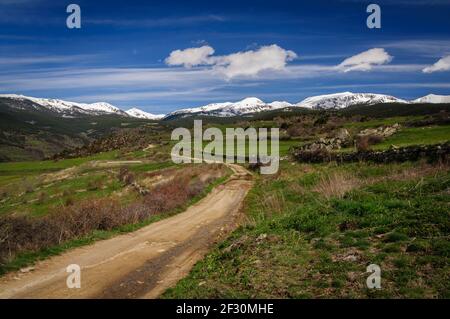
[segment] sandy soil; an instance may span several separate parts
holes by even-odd
[[[182,213],[147,226],[135,232],[98,242],[92,245],[72,250],[38,263],[31,269],[10,273],[0,279],[0,298],[155,298],[188,274],[193,265],[204,256],[213,243],[235,228],[240,207],[252,183],[246,170],[238,165],[230,165],[234,172],[229,181],[213,190],[208,196]],[[81,266],[81,288],[67,288],[66,280],[69,275],[66,271],[66,267],[72,263]]]

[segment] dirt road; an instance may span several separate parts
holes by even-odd
[[[155,298],[186,275],[197,261],[201,259],[214,242],[235,227],[239,208],[246,194],[251,187],[251,182],[245,169],[237,165],[230,165],[234,173],[228,182],[217,187],[205,198],[182,213],[152,224],[132,233],[118,236],[108,240],[100,241],[92,245],[75,249],[36,264],[33,270],[26,272],[21,271],[9,274],[0,279],[0,298]],[[66,280],[69,275],[66,271],[66,266],[77,263],[81,268],[81,288],[67,288]]]

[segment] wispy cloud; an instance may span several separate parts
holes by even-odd
[[[448,55],[438,60],[437,62],[430,66],[425,67],[422,71],[425,73],[430,73],[437,72],[446,71],[450,70],[450,55]]]
[[[204,23],[219,22],[223,22],[227,20],[226,18],[220,15],[208,14],[210,15],[186,16],[170,17],[150,19],[125,19],[121,18],[117,19],[84,19],[83,22],[84,24],[112,26],[121,27],[167,27],[184,26],[195,25]]]
[[[22,57],[18,56],[14,57],[0,57],[0,65],[7,66],[27,65],[40,64],[51,64],[64,63],[78,61],[83,61],[88,59],[91,60],[99,56],[99,55],[95,54],[89,55],[76,55],[54,56],[28,56]]]
[[[425,56],[439,57],[450,53],[450,40],[446,39],[436,39],[432,40],[426,39],[412,39],[410,40],[402,40],[386,42],[379,43],[380,47],[388,48],[392,48],[398,50],[404,51],[410,54]]]

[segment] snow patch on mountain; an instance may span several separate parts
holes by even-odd
[[[157,120],[161,119],[166,115],[162,114],[158,114],[158,115],[146,112],[137,108],[133,108],[126,111],[126,113],[130,116],[136,118],[153,120]]]
[[[450,103],[450,95],[440,95],[430,94],[423,97],[416,99],[411,102],[415,103]]]
[[[354,105],[360,105],[364,104],[368,105],[382,103],[408,103],[407,101],[391,96],[387,95],[368,93],[361,93],[344,92],[340,93],[330,94],[309,97],[300,102],[295,105],[302,107],[313,109],[340,109],[348,107]]]

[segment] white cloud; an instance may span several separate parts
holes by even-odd
[[[204,46],[196,48],[190,48],[183,50],[178,50],[172,51],[170,55],[165,60],[166,64],[173,66],[183,66],[189,68],[196,66],[203,65],[207,65],[212,63],[211,59],[211,55],[215,52],[213,48],[209,46]]]
[[[353,56],[346,59],[340,64],[336,68],[344,72],[355,71],[367,71],[371,70],[374,66],[381,65],[388,63],[394,58],[388,54],[383,48],[373,48]]]
[[[435,63],[431,66],[429,66],[423,69],[422,71],[425,73],[431,73],[441,71],[445,71],[450,70],[450,55],[449,55],[440,59]]]
[[[226,56],[218,57],[215,69],[224,74],[227,78],[231,78],[239,76],[257,76],[260,72],[269,70],[276,71],[281,71],[285,69],[287,62],[291,61],[297,57],[296,53],[292,51],[283,49],[277,45],[271,45],[269,46],[263,46],[257,50],[253,50],[231,54]]]
[[[213,48],[209,46],[203,46],[199,48],[191,48],[183,50],[177,50],[172,52],[169,57],[165,60],[168,65],[182,65],[189,68],[193,66],[204,65],[214,65],[214,70],[229,79],[236,77],[254,77],[264,71],[281,71],[285,70],[287,62],[291,61],[297,57],[296,53],[292,51],[284,49],[274,44],[275,45],[263,46],[256,50],[250,50],[222,56],[212,56],[214,52]]]

